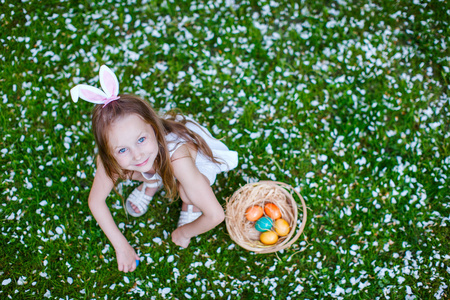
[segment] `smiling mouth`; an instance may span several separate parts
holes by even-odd
[[[143,166],[148,162],[149,158],[148,158],[143,162],[142,163],[135,165],[139,167]]]

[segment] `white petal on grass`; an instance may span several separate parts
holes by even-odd
[[[158,292],[159,292],[159,294],[163,296],[163,297],[169,293],[170,293],[171,289],[167,287],[166,287],[162,289],[160,288]]]
[[[203,74],[211,76],[215,76],[217,74],[217,70],[213,69],[208,69],[210,70],[206,70],[202,71]],[[244,95],[243,97],[245,97],[245,92]]]
[[[390,222],[392,218],[392,214],[386,214],[384,219],[384,223],[389,223]]]
[[[26,277],[24,276],[20,276],[17,282],[17,285],[22,285],[26,284]]]
[[[77,31],[77,28],[70,23],[66,25],[66,27],[67,29],[72,31],[75,32]]]
[[[26,177],[25,180],[25,186],[27,189],[31,189],[33,188],[33,184],[30,182],[29,181],[28,177]]]
[[[186,76],[186,72],[182,71],[179,71],[177,78],[180,79],[184,78]]]
[[[366,165],[367,161],[365,158],[366,157],[362,157],[358,159],[355,161],[355,163],[360,165],[361,166]]]
[[[446,293],[448,286],[446,283],[441,283],[441,285],[440,285],[438,290],[434,295],[435,299],[442,299],[442,297],[446,295]]]
[[[205,264],[205,267],[209,268],[216,262],[209,259],[208,260]]]
[[[44,206],[48,204],[46,200],[44,200],[39,203],[41,206]]]
[[[356,251],[360,249],[360,246],[354,244],[354,246],[353,244],[350,248],[354,251]]]
[[[257,132],[253,133],[250,133],[250,138],[252,139],[256,139],[260,137],[261,136],[261,132]]]
[[[186,280],[189,282],[193,281],[191,280],[197,277],[197,275],[195,274],[189,274],[186,276]]]
[[[341,294],[345,294],[345,290],[339,286],[336,286],[336,290],[334,294],[334,298],[335,297]]]
[[[58,233],[56,234],[61,234],[59,235],[63,234],[63,229],[62,228],[58,226],[58,227],[55,228],[55,231]]]
[[[314,177],[314,172],[308,172],[305,176],[306,178],[310,178]]]
[[[359,289],[361,290],[365,288],[370,285],[370,282],[368,281],[364,282],[365,283],[361,282],[360,282],[358,286]]]
[[[428,124],[430,128],[434,130],[435,129],[441,125],[441,123],[439,122],[435,122]]]
[[[246,95],[244,91],[245,90],[240,90],[240,91],[237,96],[240,97],[245,97]]]
[[[394,130],[388,130],[387,132],[386,130],[386,135],[389,137],[391,137],[395,135],[396,135],[397,132]]]
[[[9,285],[7,284],[11,283],[12,280],[10,279],[6,279],[2,281],[2,285],[4,286],[5,285]]]
[[[155,67],[159,70],[163,72],[167,70],[168,68],[168,66],[164,63],[157,62],[155,65]]]
[[[323,162],[327,161],[328,157],[327,155],[321,154],[323,155],[319,155],[318,159],[321,161],[323,161]]]

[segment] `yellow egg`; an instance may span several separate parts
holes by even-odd
[[[276,220],[274,225],[275,229],[275,230],[279,236],[285,236],[289,233],[290,229],[288,222],[285,220],[280,218]]]
[[[278,236],[275,232],[271,231],[265,231],[267,232],[263,232],[260,236],[260,241],[265,244],[267,245],[271,245],[276,243],[278,240]]]

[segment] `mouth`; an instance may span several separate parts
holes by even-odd
[[[139,164],[136,164],[137,167],[141,167],[145,165],[145,163],[146,165],[149,159],[148,157],[145,161]]]

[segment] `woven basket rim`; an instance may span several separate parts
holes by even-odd
[[[248,183],[242,186],[234,192],[232,196],[226,199],[226,226],[232,240],[244,249],[258,253],[273,253],[289,247],[300,237],[306,225],[307,217],[307,208],[304,199],[299,192],[289,185],[285,183],[277,181],[258,181],[260,182]],[[292,226],[291,230],[287,236],[280,239],[280,241],[273,245],[263,245],[259,242],[252,245],[243,241],[241,241],[236,238],[232,223],[235,217],[232,217],[230,211],[235,201],[244,190],[251,188],[263,188],[265,187],[273,189],[274,188],[281,192],[286,196],[286,200],[289,201],[293,211],[293,219],[292,223],[295,224],[295,228]],[[298,212],[300,205],[295,199],[295,194],[300,199],[302,211],[302,219],[300,224],[298,225]]]

